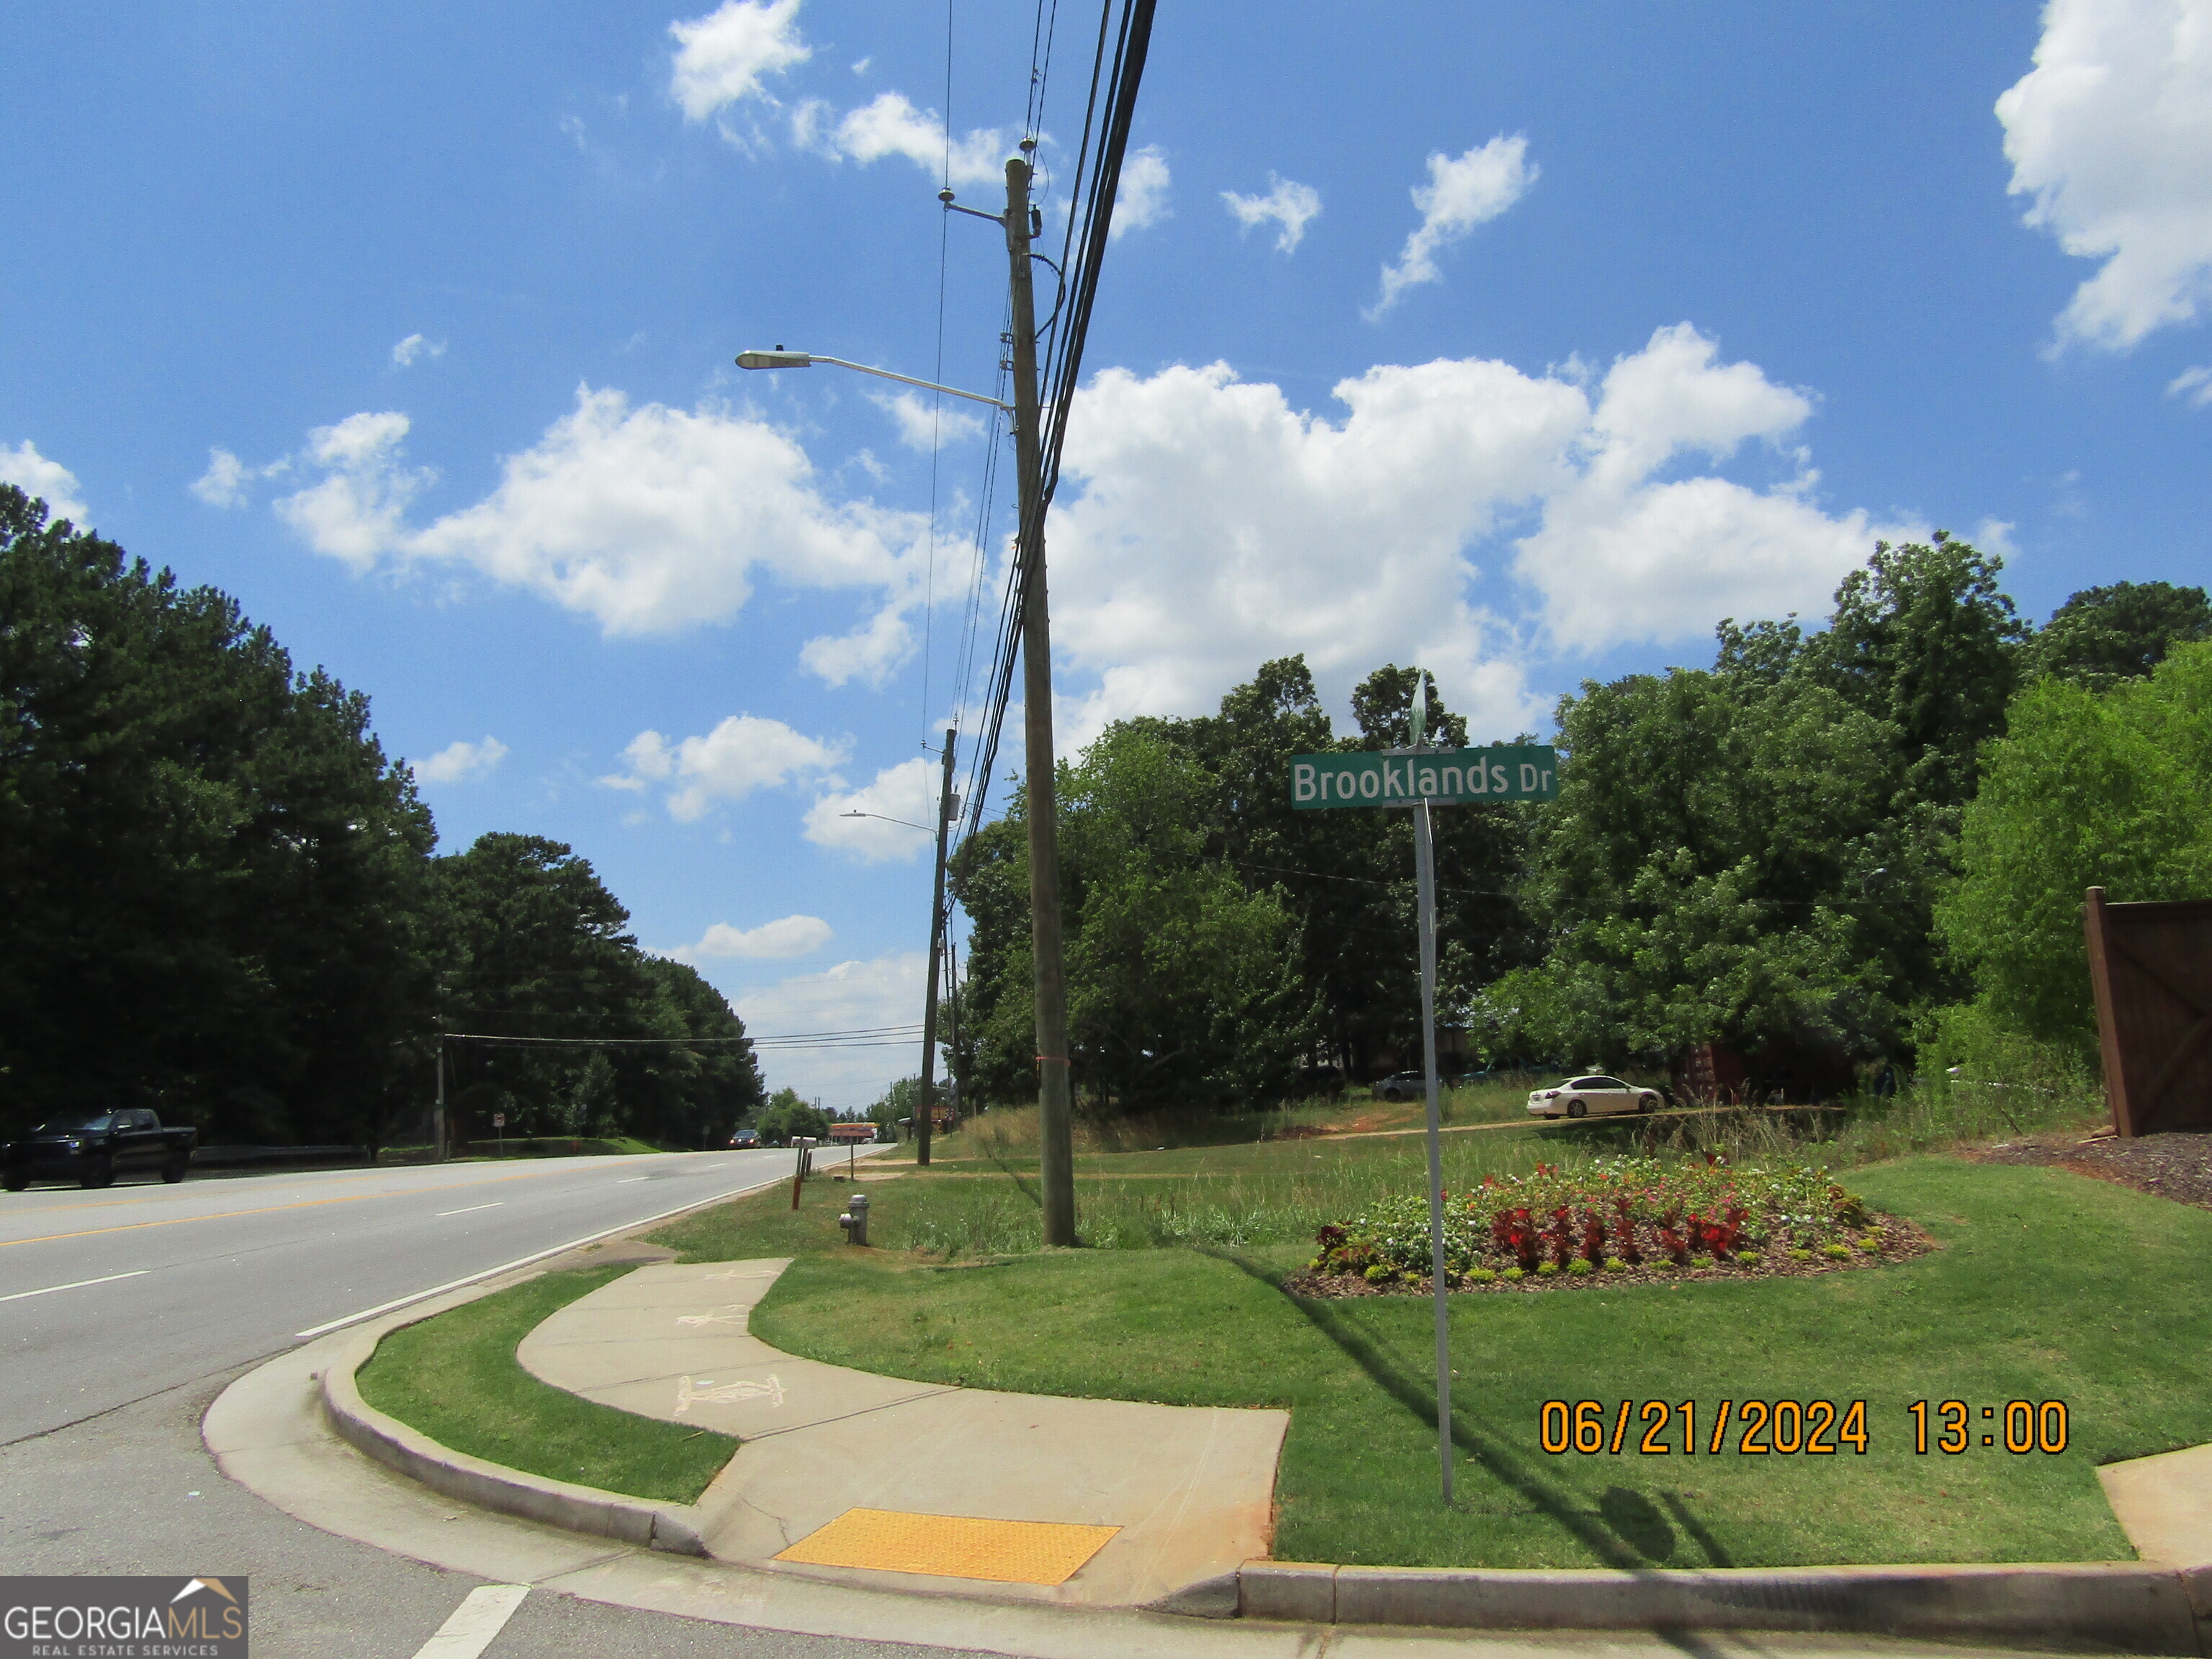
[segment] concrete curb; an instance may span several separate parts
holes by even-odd
[[[1681,1571],[1413,1569],[1251,1561],[1238,1572],[1238,1610],[1244,1618],[1298,1622],[1528,1630],[1746,1630],[1850,1632],[1928,1638],[2097,1643],[2131,1652],[2212,1659],[2212,1571],[2191,1573],[2148,1565],[1936,1565]]]
[[[491,1510],[655,1550],[700,1557],[708,1555],[696,1507],[623,1496],[511,1469],[443,1446],[419,1431],[367,1405],[358,1393],[355,1376],[386,1334],[457,1304],[444,1303],[410,1310],[356,1332],[319,1378],[322,1411],[335,1432],[364,1455],[442,1494]]]

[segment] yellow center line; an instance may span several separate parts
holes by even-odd
[[[366,1193],[287,1203],[248,1209],[125,1224],[13,1240],[0,1241],[0,1249],[26,1244],[98,1236],[116,1231],[138,1230],[347,1203],[380,1198],[441,1194],[469,1187],[535,1178],[561,1171],[550,1170],[522,1173],[401,1193]]]

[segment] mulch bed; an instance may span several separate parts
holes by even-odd
[[[1912,1221],[1895,1216],[1869,1212],[1872,1221],[1884,1231],[1880,1251],[1853,1251],[1850,1258],[1839,1260],[1816,1254],[1812,1261],[1796,1261],[1778,1251],[1766,1252],[1755,1264],[1713,1264],[1705,1257],[1692,1258],[1698,1265],[1685,1268],[1647,1263],[1618,1271],[1599,1271],[1581,1277],[1565,1273],[1478,1285],[1456,1278],[1449,1287],[1452,1293],[1528,1293],[1617,1288],[1630,1285],[1667,1285],[1725,1280],[1802,1277],[1864,1268],[1911,1259],[1937,1248],[1933,1238]],[[1301,1271],[1283,1282],[1291,1294],[1316,1299],[1346,1299],[1358,1297],[1431,1294],[1428,1278],[1374,1284],[1358,1274],[1325,1274]]]
[[[1965,1154],[1978,1162],[2057,1167],[2087,1177],[2109,1181],[2188,1205],[2212,1210],[2212,1133],[2166,1132],[2129,1139],[2112,1138],[2082,1141],[2076,1133],[2037,1135]]]

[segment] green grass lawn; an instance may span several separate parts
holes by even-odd
[[[736,1439],[618,1411],[552,1387],[527,1372],[514,1358],[520,1340],[556,1310],[630,1269],[616,1267],[548,1273],[390,1333],[356,1376],[363,1401],[450,1448],[514,1468],[618,1493],[687,1503],[694,1501],[737,1449]]]
[[[786,1196],[744,1199],[658,1235],[702,1259],[761,1254],[800,1257],[755,1315],[753,1329],[788,1351],[896,1376],[1036,1392],[1198,1404],[1288,1406],[1293,1415],[1278,1484],[1277,1558],[1410,1565],[1674,1565],[2127,1559],[2131,1553],[2102,1498],[2094,1465],[2212,1439],[2212,1392],[2200,1360],[2212,1347],[2212,1310],[2198,1292],[2212,1214],[2060,1172],[1920,1156],[1856,1171],[1850,1179],[1876,1206],[1920,1221],[1942,1248],[1905,1264],[1808,1278],[1453,1299],[1457,1504],[1437,1500],[1430,1304],[1418,1296],[1310,1302],[1279,1288],[1310,1249],[1289,1238],[1034,1254],[1034,1180],[925,1172],[869,1186],[878,1240],[960,1233],[978,1245],[1000,1216],[1007,1255],[960,1262],[842,1248],[833,1219],[848,1188],[817,1181],[795,1219]],[[1310,1141],[1125,1156],[1111,1162],[1146,1179],[1115,1182],[1092,1170],[1079,1188],[1086,1235],[1148,1203],[1198,1209],[1225,1192],[1326,1202],[1374,1186],[1418,1191],[1419,1141],[1332,1145],[1315,1172]],[[1868,1455],[1759,1456],[1703,1451],[1720,1400],[1867,1400]],[[1539,1404],[1553,1399],[1602,1401],[1609,1425],[1621,1399],[1697,1401],[1701,1453],[1668,1455],[1546,1454],[1540,1443]],[[2070,1408],[2070,1447],[2060,1456],[2005,1452],[1998,1419],[1996,1448],[1916,1456],[1908,1401],[2059,1400]],[[1462,1136],[1447,1184],[1463,1185],[1481,1160],[1526,1157],[1524,1136]]]

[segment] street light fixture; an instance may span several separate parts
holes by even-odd
[[[906,385],[983,403],[1011,415],[1015,412],[1015,406],[994,397],[915,379],[881,368],[821,355],[787,351],[780,344],[772,350],[748,350],[738,353],[734,361],[738,368],[749,370],[804,369],[817,364],[836,366],[890,380]]]

